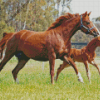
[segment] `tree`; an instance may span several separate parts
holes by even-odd
[[[0,0],[0,32],[2,37],[2,33],[6,31],[7,32],[12,32],[19,31],[23,29],[27,29],[37,31],[43,31],[47,29],[54,20],[56,15],[57,15],[57,10],[55,8],[55,4],[56,4],[54,0]]]

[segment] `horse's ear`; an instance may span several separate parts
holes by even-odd
[[[83,15],[83,17],[86,17],[88,15],[87,12],[87,11],[81,15]]]
[[[4,32],[3,35],[3,37],[7,35],[9,33]]]
[[[90,16],[91,12],[87,14],[89,15],[87,16]]]
[[[86,16],[87,14],[87,10],[84,15]]]

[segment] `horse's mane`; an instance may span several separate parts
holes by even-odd
[[[14,33],[3,33],[3,35],[6,34],[5,37],[4,35],[0,42],[0,46],[2,49],[5,45],[7,41]]]
[[[53,23],[51,25],[47,30],[47,31],[55,28],[61,25],[65,20],[69,20],[69,19],[74,17],[75,16],[80,15],[78,14],[65,13],[67,14],[63,15],[56,19],[57,20]]]

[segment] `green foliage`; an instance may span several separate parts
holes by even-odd
[[[58,12],[55,8],[55,4],[54,0],[48,0],[50,1],[44,0],[24,0],[24,2],[17,0],[6,0],[4,1],[0,0],[0,31],[1,35],[0,37],[2,37],[2,33],[5,32],[12,32],[19,31],[23,29],[27,29],[37,31],[45,31],[50,25],[54,20]],[[28,2],[29,1],[31,2]]]
[[[19,31],[25,29],[36,31],[45,31],[51,24],[52,23],[54,22],[57,17],[60,17],[58,16],[59,14],[59,6],[62,1],[63,4],[67,4],[68,1],[71,1],[69,0],[0,0],[0,40],[2,37],[2,33],[5,32],[14,32]],[[71,40],[73,41],[71,42],[88,42],[93,38],[90,36],[88,36],[79,31],[78,33],[77,31],[77,35],[76,33]],[[96,25],[100,31],[100,24],[96,24]],[[65,9],[62,13],[64,14],[65,13]],[[100,19],[99,17],[95,20],[99,20]]]
[[[8,25],[4,22],[6,21],[1,20],[3,21],[0,21],[0,34],[1,32],[0,36],[0,40],[2,37],[2,33],[5,32],[9,32],[7,33],[11,32],[14,32],[14,28],[11,26],[6,26]]]
[[[100,17],[98,17],[97,16],[96,21],[100,21]]]

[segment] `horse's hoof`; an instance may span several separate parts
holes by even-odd
[[[16,83],[19,84],[19,81],[17,77],[16,79]]]
[[[84,83],[84,81],[79,79],[78,80],[79,82]]]
[[[82,83],[84,83],[83,78],[82,78],[80,73],[78,73],[77,77],[78,75],[78,81]]]

